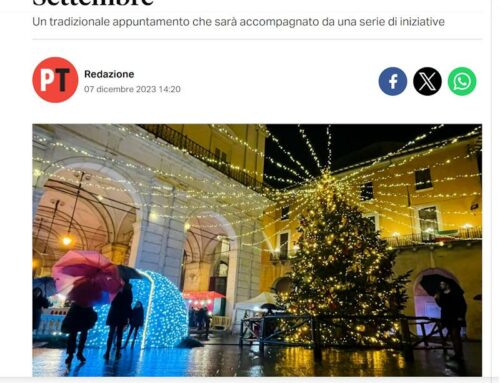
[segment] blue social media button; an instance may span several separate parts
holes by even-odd
[[[379,85],[381,90],[386,94],[391,96],[395,96],[401,94],[405,89],[407,85],[407,78],[404,72],[400,69],[396,67],[389,67],[383,71],[380,75],[379,80]]]

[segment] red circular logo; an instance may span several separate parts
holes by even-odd
[[[58,57],[52,57],[46,59],[39,63],[34,72],[32,80],[35,91],[40,97],[46,101],[54,103],[62,102],[70,98],[76,91],[78,84],[78,74],[75,67],[68,60]]]

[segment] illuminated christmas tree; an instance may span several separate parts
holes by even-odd
[[[397,277],[392,271],[396,255],[373,229],[373,223],[366,219],[357,208],[348,203],[350,197],[348,193],[344,193],[331,175],[326,172],[315,186],[312,197],[301,215],[299,231],[301,236],[298,242],[299,247],[296,258],[292,262],[291,278],[293,287],[291,292],[279,297],[280,303],[292,314],[308,314],[317,317],[336,315],[347,317],[375,316],[379,317],[399,315],[407,300],[405,285],[408,281],[409,272]],[[372,319],[343,319],[331,321],[330,325],[327,320],[321,320],[320,331],[322,342],[330,344],[355,345],[384,345],[397,341],[397,325],[395,321]],[[297,330],[290,340],[301,341],[307,335]]]

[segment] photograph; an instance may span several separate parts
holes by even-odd
[[[423,377],[483,376],[482,343],[482,124],[431,123],[427,124],[332,124],[129,123],[101,124],[36,123],[32,125],[32,376],[39,377]]]

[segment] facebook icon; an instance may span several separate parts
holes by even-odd
[[[383,71],[380,75],[379,80],[379,85],[381,90],[386,94],[391,96],[395,96],[401,94],[405,89],[407,85],[407,78],[404,72],[400,69],[396,67],[389,67]]]

